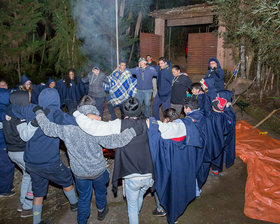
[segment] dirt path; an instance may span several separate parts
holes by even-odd
[[[238,157],[231,168],[224,170],[220,177],[209,176],[208,180],[202,189],[201,198],[195,200],[190,204],[185,212],[178,220],[180,224],[256,224],[269,223],[252,219],[245,216],[243,212],[244,202],[244,194],[247,175],[246,166]],[[50,186],[48,196],[44,203],[43,212],[43,218],[48,218],[52,224],[76,224],[76,214],[69,210],[69,205],[61,189],[54,186]],[[114,198],[111,191],[111,185],[108,188],[108,203],[110,211],[105,219],[101,222],[96,219],[97,211],[93,200],[91,208],[91,215],[87,224],[99,223],[110,224],[123,224],[128,223],[127,208],[125,201],[121,195],[121,187],[119,187],[118,197]],[[4,199],[0,199],[0,224],[27,224],[32,223],[32,218],[20,219],[20,213],[16,212],[17,203],[18,203],[21,174],[16,170],[14,186],[15,185],[17,194],[10,198]],[[152,215],[152,211],[155,207],[154,198],[149,194],[144,198],[143,207],[140,214],[140,224],[168,224],[166,217],[156,217]],[[235,108],[238,120],[244,120],[253,125],[258,122],[245,113],[241,114],[238,108]],[[263,131],[268,131],[269,135],[280,140],[280,137],[268,130],[260,129]],[[63,160],[67,159],[63,151],[62,156]],[[106,114],[105,119],[108,118],[108,114]],[[112,170],[112,166],[110,166],[109,170]]]

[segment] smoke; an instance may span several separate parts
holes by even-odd
[[[72,14],[73,18],[76,22],[76,37],[82,41],[81,49],[82,53],[88,57],[89,61],[84,65],[84,69],[88,71],[97,63],[101,68],[107,72],[110,72],[117,67],[116,60],[116,38],[115,33],[116,29],[115,24],[115,0],[72,0]],[[130,48],[134,40],[133,40],[132,36],[126,35],[125,32],[130,26],[131,21],[127,19],[129,11],[133,12],[134,18],[137,17],[137,14],[141,9],[144,15],[146,15],[152,0],[126,0],[125,10],[125,14],[123,18],[119,18],[119,41],[120,43],[119,48],[120,60],[127,61]],[[120,7],[120,0],[118,0],[118,7]]]

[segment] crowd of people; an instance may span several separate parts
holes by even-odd
[[[173,65],[163,57],[159,58],[157,65],[148,54],[147,58],[139,58],[139,66],[134,68],[126,68],[126,63],[122,61],[111,75],[106,76],[96,64],[85,77],[80,78],[74,69],[69,69],[63,78],[57,82],[52,78],[45,84],[34,85],[26,75],[21,76],[21,82],[17,89],[10,89],[4,80],[0,81],[0,115],[1,119],[0,140],[0,197],[12,197],[15,193],[13,189],[14,163],[23,171],[18,209],[22,218],[33,216],[33,224],[46,223],[41,217],[44,198],[47,194],[49,180],[62,187],[65,194],[70,203],[70,208],[73,212],[77,211],[77,220],[79,224],[86,224],[90,215],[91,197],[94,189],[98,220],[102,221],[109,211],[106,196],[109,177],[102,149],[115,149],[114,169],[112,179],[113,192],[117,193],[119,179],[123,180],[124,195],[127,201],[129,224],[139,224],[138,218],[145,193],[150,189],[155,198],[156,207],[152,214],[158,216],[167,216],[168,222],[172,224],[177,222],[178,217],[182,215],[190,202],[199,196],[209,174],[219,176],[225,162],[227,168],[233,165],[235,157],[235,114],[231,105],[232,92],[224,89],[224,73],[217,58],[209,58],[209,71],[199,83],[193,83],[188,75],[177,65]],[[70,168],[64,165],[60,159],[59,147],[60,139],[65,143],[70,163]],[[104,106],[106,102],[111,117],[111,121],[103,121]],[[116,115],[115,108],[120,108],[121,118]],[[60,108],[65,105],[67,114]],[[160,117],[160,107],[163,113]]]

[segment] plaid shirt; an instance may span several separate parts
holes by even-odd
[[[127,99],[136,95],[137,89],[137,81],[136,79],[132,77],[131,73],[127,70],[123,72],[116,70],[109,78],[109,83],[107,87],[108,89],[109,87],[109,97],[108,99],[110,103],[114,106],[119,105]]]

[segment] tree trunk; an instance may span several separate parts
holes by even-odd
[[[75,32],[73,32],[72,46],[72,68],[75,68],[74,63],[74,54],[75,40]]]
[[[124,17],[125,5],[125,0],[122,0],[120,6],[119,13],[119,15],[122,19]]]
[[[19,82],[21,81],[21,74],[20,61],[20,56],[18,56],[17,63],[17,70],[18,74]]]
[[[265,92],[266,86],[267,88],[268,79],[270,76],[271,70],[271,66],[270,68],[265,70],[267,71],[266,74],[266,78],[264,86],[264,88],[263,88]]]
[[[275,73],[272,74],[271,83],[270,89],[272,92],[274,84]]]
[[[261,77],[261,49],[259,49],[258,53],[257,68],[257,72],[256,76],[257,74],[257,79],[256,79],[258,87],[259,85],[260,87]]]
[[[41,58],[40,66],[39,70],[39,74],[41,74],[41,69],[43,64],[45,51],[46,45],[46,35],[47,37],[46,32],[45,30],[44,35],[44,44],[42,53]]]
[[[132,10],[130,8],[130,11],[128,15],[128,20],[131,20],[133,16]],[[130,33],[131,28],[131,24],[130,24],[126,31],[126,35],[129,35]]]
[[[244,78],[245,80],[246,76],[246,62],[245,51],[244,38],[242,38],[241,41],[240,51],[240,55],[241,67],[240,65],[241,78]]]
[[[135,27],[134,38],[138,37],[140,31],[140,27],[142,19],[142,12],[141,10],[138,14],[136,26]],[[133,43],[130,53],[130,56],[128,62],[129,64],[131,60],[133,55],[134,47],[135,43]]]

